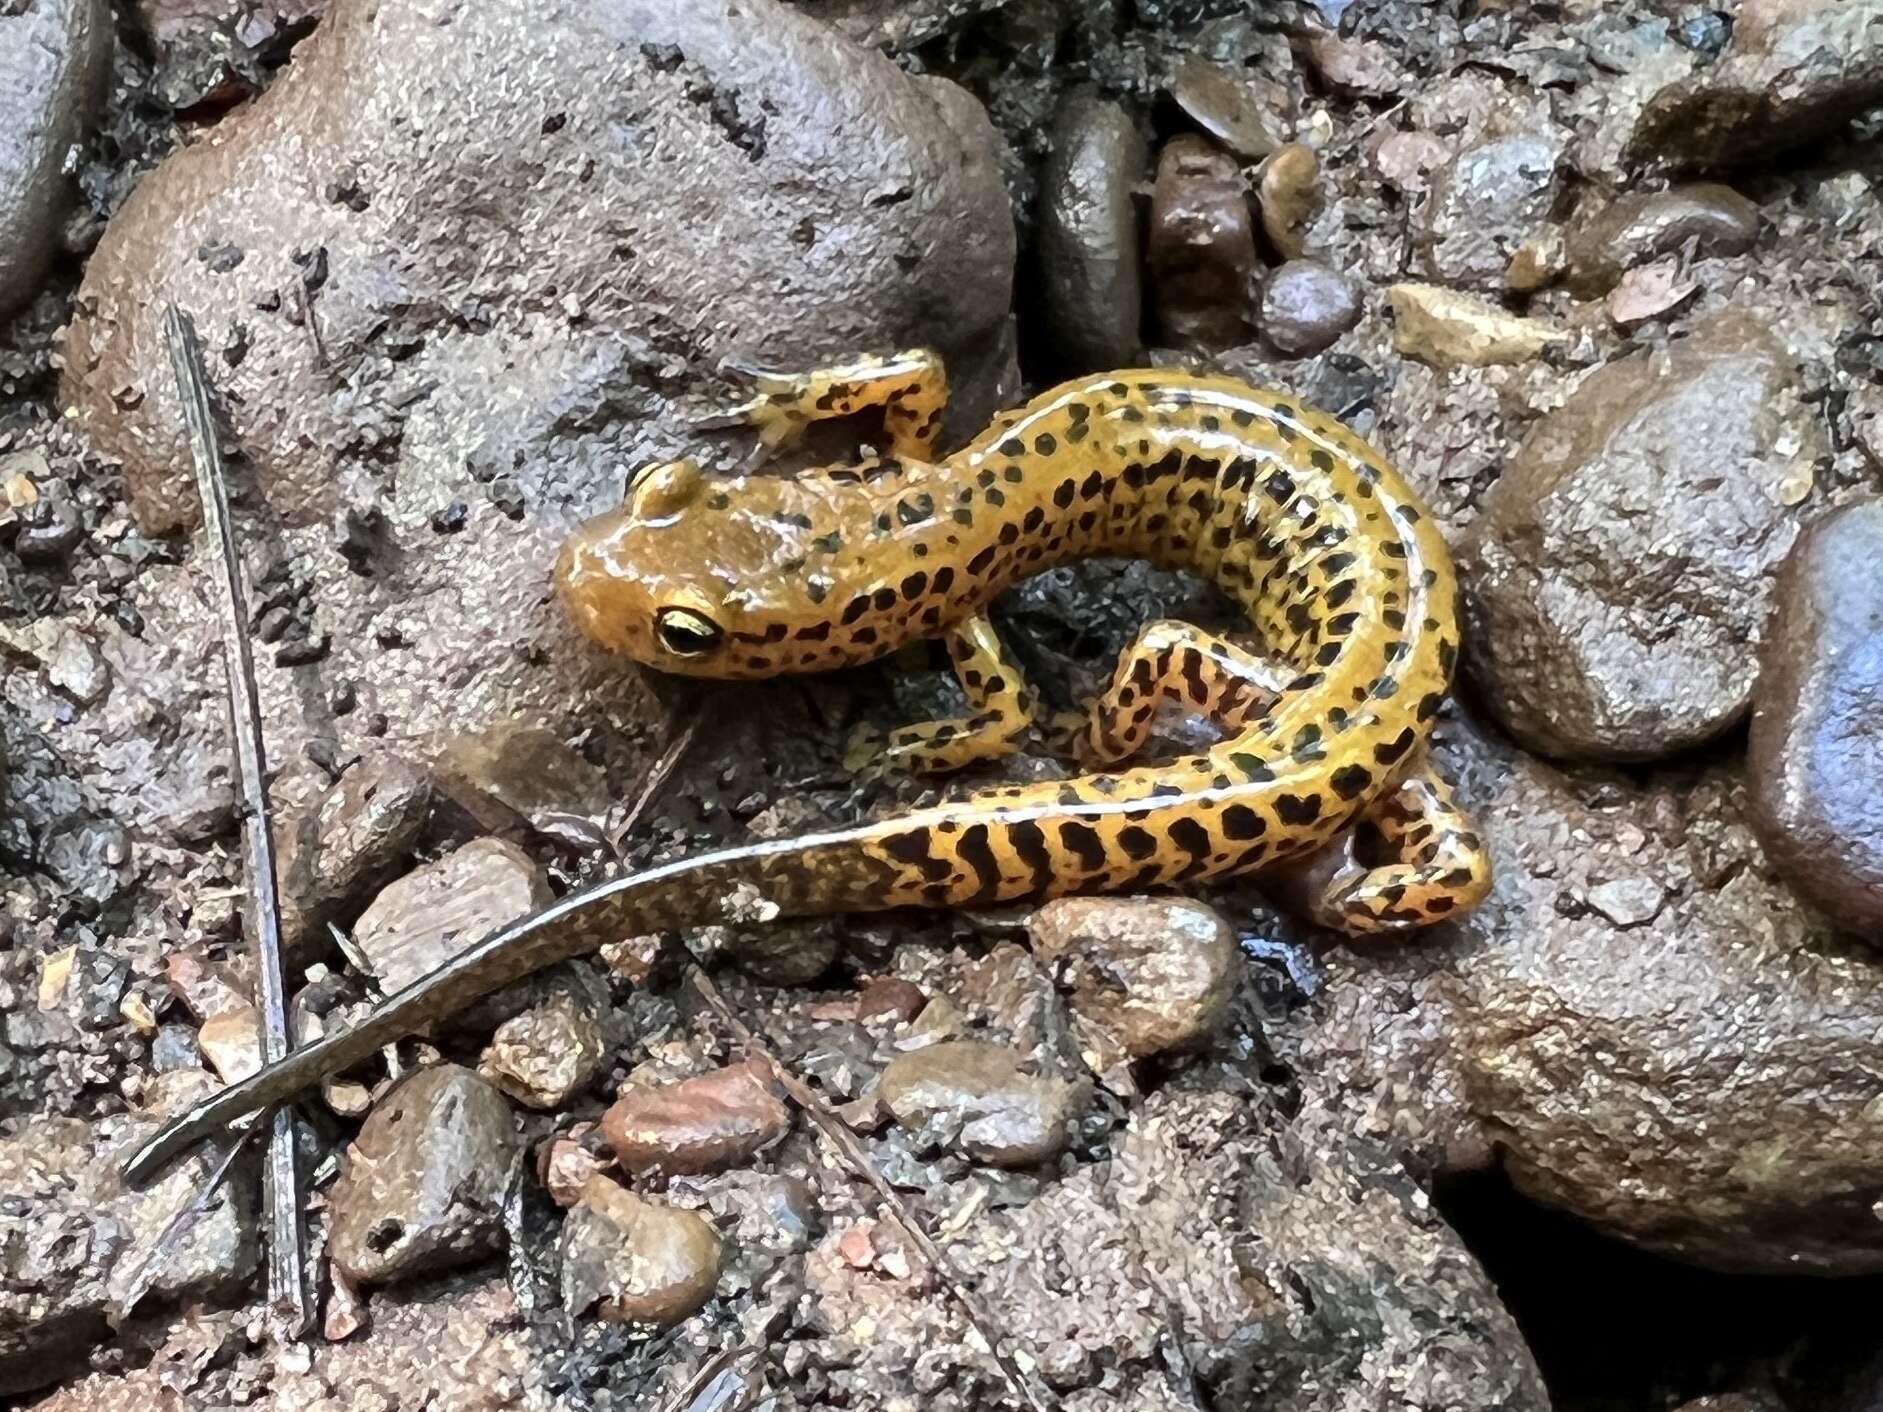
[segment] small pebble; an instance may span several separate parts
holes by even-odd
[[[497,839],[478,839],[386,886],[357,920],[352,937],[371,974],[386,992],[398,990],[431,971],[472,942],[547,905],[552,896],[545,875],[535,862],[516,845]]]
[[[1030,1166],[1052,1159],[1065,1149],[1077,1116],[1089,1098],[1089,1085],[1027,1074],[1022,1068],[1022,1056],[1012,1050],[978,1040],[945,1041],[898,1057],[882,1072],[878,1092],[881,1102],[905,1129],[927,1133],[981,1161],[998,1166]]]
[[[1260,325],[1263,335],[1278,352],[1295,357],[1308,356],[1325,350],[1358,322],[1361,311],[1359,291],[1346,276],[1318,261],[1299,259],[1289,261],[1270,274],[1261,292]]]
[[[1199,56],[1189,56],[1180,63],[1170,92],[1178,105],[1206,134],[1245,159],[1258,160],[1269,155],[1288,142],[1288,122],[1279,110],[1286,101],[1286,90],[1277,84],[1263,82],[1250,73],[1233,71]]]
[[[1631,268],[1684,251],[1690,240],[1699,259],[1741,254],[1755,244],[1764,222],[1758,205],[1729,186],[1708,182],[1678,185],[1663,192],[1625,194],[1595,214],[1579,220],[1569,233],[1566,250],[1569,288],[1583,298],[1597,297],[1613,288]]]
[[[603,1040],[595,1014],[576,996],[564,990],[500,1024],[480,1061],[479,1071],[517,1101],[536,1109],[560,1108],[590,1081],[604,1056]]]
[[[561,1237],[562,1303],[566,1315],[578,1317],[592,1309],[609,1321],[670,1325],[697,1311],[710,1298],[717,1283],[721,1257],[720,1241],[710,1225],[696,1214],[642,1198],[600,1175],[585,1183],[578,1201],[565,1220]]]
[[[589,1179],[604,1172],[610,1164],[608,1158],[594,1150],[586,1139],[595,1129],[595,1124],[583,1123],[565,1133],[558,1133],[543,1143],[538,1150],[537,1163],[538,1176],[546,1190],[559,1205],[569,1207],[576,1203]]]
[[[896,1022],[913,1022],[927,1003],[927,997],[920,987],[911,982],[892,976],[875,977],[865,985],[858,999],[856,1014],[858,1019],[864,1021],[879,1018],[886,1018]]]
[[[235,1083],[259,1070],[263,1061],[263,1041],[261,1017],[258,1009],[251,1003],[213,1015],[204,1021],[197,1035],[198,1046],[212,1069],[227,1083]]]
[[[41,497],[18,511],[19,528],[14,548],[21,561],[31,563],[52,563],[64,560],[85,539],[85,531],[76,511],[62,499]]]
[[[1307,230],[1320,208],[1319,161],[1313,149],[1298,143],[1282,147],[1264,163],[1260,181],[1260,202],[1263,230],[1271,246],[1286,260],[1297,259],[1303,252]]]
[[[668,1175],[709,1173],[738,1165],[780,1138],[790,1127],[791,1113],[772,1090],[761,1066],[743,1063],[671,1084],[628,1090],[602,1115],[602,1130],[623,1169],[640,1176],[655,1171]]]
[[[495,1249],[501,1240],[503,1199],[522,1141],[511,1109],[495,1089],[472,1072],[453,1064],[420,1071],[392,1090],[372,1111],[351,1147],[329,1198],[331,1217],[330,1253],[335,1263],[359,1284],[382,1283],[473,1261]]]
[[[1513,315],[1480,297],[1434,285],[1407,282],[1393,285],[1388,292],[1394,316],[1394,346],[1397,351],[1436,367],[1475,366],[1526,362],[1536,357],[1549,345],[1567,337],[1566,333],[1545,322]]]
[[[1181,136],[1167,143],[1159,159],[1148,239],[1148,259],[1158,320],[1165,337],[1176,345],[1208,351],[1231,347],[1247,337],[1250,277],[1257,263],[1246,184],[1234,159],[1199,136]]]

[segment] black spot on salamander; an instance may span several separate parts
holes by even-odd
[[[994,546],[988,546],[980,551],[970,559],[966,567],[969,574],[977,578],[984,576],[994,561],[997,551]]]
[[[1266,831],[1266,822],[1257,811],[1244,804],[1232,804],[1224,809],[1221,816],[1225,837],[1234,841],[1243,841],[1261,837]]]
[[[1457,652],[1456,644],[1449,640],[1441,640],[1438,649],[1438,657],[1442,672],[1449,677],[1455,668]]]
[[[1235,410],[1231,415],[1231,420],[1236,426],[1245,428],[1253,424],[1256,415],[1253,410],[1245,407]]]
[[[1154,855],[1157,850],[1157,841],[1154,835],[1142,827],[1131,825],[1121,830],[1118,836],[1119,845],[1127,857],[1135,861],[1141,861]]]
[[[943,566],[934,572],[932,580],[932,589],[938,593],[946,593],[951,589],[955,579],[955,570],[950,566]]]
[[[976,479],[978,485],[985,489],[994,486],[998,480],[997,473],[991,468],[986,468],[979,473]]]
[[[1298,825],[1312,824],[1320,817],[1322,806],[1321,796],[1317,794],[1300,795],[1285,793],[1277,797],[1276,806],[1278,815],[1286,823]]]
[[[931,518],[935,512],[932,496],[923,493],[897,502],[895,508],[897,520],[905,526],[921,523]]]
[[[886,586],[875,591],[872,600],[872,604],[877,612],[883,613],[888,611],[895,606],[897,599],[896,591]]]
[[[1399,681],[1389,674],[1382,674],[1374,683],[1371,690],[1372,697],[1377,700],[1386,700],[1396,695],[1399,689]]]
[[[839,619],[841,625],[850,626],[871,610],[871,597],[867,593],[854,598],[846,605]]]
[[[861,626],[852,631],[852,641],[857,644],[868,645],[876,643],[878,635],[876,629],[872,626]]]
[[[1443,704],[1442,694],[1436,693],[1429,693],[1418,702],[1417,713],[1417,718],[1422,721],[1430,720],[1437,715]]]
[[[1390,664],[1396,663],[1404,658],[1410,650],[1409,644],[1401,639],[1388,644],[1384,651],[1385,660]]]
[[[1362,765],[1350,764],[1335,770],[1330,778],[1330,787],[1344,800],[1353,801],[1371,784],[1373,775]]]
[[[1019,525],[1009,522],[1001,525],[998,535],[999,545],[1010,546],[1018,540],[1020,533]]]
[[[1417,524],[1422,519],[1417,509],[1409,504],[1400,504],[1396,508],[1394,513],[1405,523],[1409,525]]]
[[[1259,757],[1243,752],[1236,752],[1229,755],[1230,763],[1243,773],[1245,779],[1252,782],[1268,782],[1274,779],[1273,771],[1266,762]]]
[[[1328,555],[1319,561],[1318,567],[1329,577],[1337,576],[1352,567],[1356,561],[1356,555],[1348,551],[1339,551]]]
[[[1042,432],[1034,438],[1033,449],[1039,456],[1051,456],[1057,448],[1056,438],[1049,432]]]
[[[1405,559],[1408,552],[1404,543],[1398,540],[1385,541],[1380,547],[1382,552],[1386,557],[1396,559]]]
[[[1022,530],[1029,534],[1035,534],[1042,528],[1045,522],[1045,513],[1042,507],[1036,505],[1029,509],[1022,523]]]
[[[1373,753],[1376,763],[1383,765],[1391,765],[1403,757],[1413,746],[1416,740],[1416,733],[1408,726],[1393,740],[1375,745]]]
[[[1314,660],[1320,666],[1330,666],[1339,659],[1344,649],[1341,643],[1331,641],[1322,645],[1318,651]]]
[[[1286,621],[1289,628],[1296,633],[1305,634],[1313,629],[1316,619],[1313,611],[1306,603],[1294,603],[1289,606],[1286,616]]]
[[[1096,511],[1087,511],[1082,513],[1077,522],[1077,526],[1080,532],[1089,533],[1097,523],[1098,516]]]
[[[991,505],[997,508],[1004,506],[1005,502],[1005,494],[997,488],[990,488],[985,493],[986,500]]]
[[[777,521],[794,528],[809,529],[814,527],[814,523],[809,516],[796,512],[788,512],[777,516]]]
[[[1001,454],[1011,458],[1016,458],[1022,456],[1026,453],[1026,446],[1018,438],[1009,438],[1000,443],[998,449]]]
[[[1145,422],[1145,413],[1141,408],[1133,406],[1126,406],[1120,410],[1119,415],[1122,420],[1135,424]]]
[[[1053,496],[1054,504],[1062,509],[1067,508],[1072,504],[1077,492],[1077,487],[1074,481],[1069,479],[1064,481],[1056,488]]]
[[[953,870],[947,859],[935,856],[929,831],[923,827],[890,834],[882,843],[883,852],[894,861],[919,869],[924,877],[932,881],[945,880]]]
[[[1057,825],[1062,846],[1072,854],[1081,868],[1089,873],[1106,867],[1106,853],[1100,836],[1088,824],[1075,820],[1066,820]]]
[[[1345,636],[1350,634],[1357,625],[1359,618],[1358,612],[1351,612],[1342,613],[1328,619],[1325,626],[1325,632],[1331,636]]]
[[[795,637],[801,640],[814,641],[823,641],[829,638],[832,628],[828,619],[796,629]]]
[[[1208,830],[1197,820],[1187,817],[1173,820],[1166,830],[1172,842],[1194,860],[1200,860],[1212,852],[1213,842]]]
[[[957,523],[964,526],[971,526],[973,522],[973,516],[971,511],[965,508],[959,508],[952,512],[952,519]]]
[[[971,869],[978,887],[973,895],[963,904],[987,902],[999,894],[1002,881],[998,865],[989,841],[989,829],[987,823],[975,823],[964,829],[954,844],[957,856]]]
[[[1171,450],[1147,469],[1147,480],[1155,480],[1175,476],[1181,471],[1184,461],[1182,451]]]
[[[1287,471],[1277,469],[1264,484],[1264,492],[1279,505],[1286,505],[1296,493],[1296,484]]]
[[[1323,603],[1326,608],[1338,609],[1350,600],[1357,587],[1356,580],[1342,580],[1329,588],[1323,596]]]
[[[1091,499],[1102,493],[1105,485],[1105,479],[1101,472],[1095,470],[1088,475],[1079,487],[1079,492],[1082,498]]]
[[[719,511],[729,508],[730,498],[726,493],[718,493],[711,496],[706,503],[709,510]]]
[[[1327,474],[1333,473],[1335,466],[1334,457],[1325,449],[1317,448],[1310,452],[1309,459],[1312,465],[1318,470]]]
[[[1068,426],[1065,432],[1065,439],[1069,445],[1075,445],[1081,443],[1090,433],[1090,424],[1084,421],[1077,421]]]
[[[829,592],[830,585],[828,581],[819,577],[812,577],[806,581],[805,589],[807,597],[814,604],[821,604]]]
[[[843,538],[840,531],[833,531],[812,540],[810,545],[813,549],[826,554],[836,554],[842,548]]]
[[[919,596],[928,586],[928,575],[922,571],[916,571],[905,577],[899,585],[899,590],[903,598],[913,599]]]
[[[1043,830],[1037,822],[1022,820],[1008,825],[1008,839],[1017,857],[1031,871],[1033,889],[1042,889],[1050,883],[1054,874],[1053,858],[1046,844]]]

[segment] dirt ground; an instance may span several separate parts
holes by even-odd
[[[1883,1252],[1883,827],[1863,787],[1883,763],[1883,671],[1864,509],[1883,480],[1883,5],[1873,0],[1436,0],[600,0],[0,0],[0,1403],[37,1408],[1022,1408],[1852,1412],[1883,1404],[1883,1352],[1866,1317]],[[914,803],[921,781],[859,787],[842,765],[849,732],[947,713],[952,690],[926,647],[857,672],[734,687],[650,678],[578,639],[548,589],[558,545],[643,463],[693,449],[728,470],[751,439],[697,423],[737,394],[724,359],[791,367],[921,343],[948,359],[953,440],[1056,377],[1129,362],[1225,369],[1345,417],[1404,470],[1447,530],[1465,578],[1469,640],[1436,752],[1493,847],[1497,888],[1478,913],[1404,943],[1356,945],[1281,914],[1252,888],[1102,903],[1090,914],[893,915],[638,938],[519,987],[308,1104],[313,1332],[282,1348],[262,1314],[259,1174],[245,1157],[191,1229],[153,1250],[212,1166],[203,1154],[145,1194],[118,1186],[114,1161],[165,1114],[253,1063],[257,1035],[217,607],[159,321],[173,300],[198,323],[227,432],[281,845],[296,1023],[317,1034],[475,936],[605,872]],[[1141,563],[1056,568],[1010,593],[995,614],[1048,699],[1073,705],[1151,617],[1232,627],[1211,590]],[[831,1108],[849,1150],[750,1072],[731,1014]],[[1037,743],[993,774],[1048,779],[1066,768]],[[921,1224],[950,1265],[938,1272],[897,1219]]]

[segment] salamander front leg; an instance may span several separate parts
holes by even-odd
[[[956,626],[946,639],[955,673],[972,707],[968,716],[899,728],[884,736],[871,731],[860,732],[852,742],[845,763],[854,771],[879,774],[894,768],[921,774],[950,772],[1012,753],[1035,717],[1037,699],[986,617],[977,615]]]
[[[781,372],[733,362],[725,366],[753,380],[755,395],[747,402],[710,421],[710,425],[751,425],[767,448],[775,449],[795,442],[811,422],[846,416],[867,408],[880,407],[891,455],[907,460],[931,462],[947,399],[946,374],[938,354],[917,348],[885,357],[864,357],[845,364],[797,373]]]
[[[1182,704],[1202,714],[1229,733],[1238,731],[1270,706],[1297,672],[1283,664],[1267,661],[1225,639],[1180,621],[1165,619],[1147,623],[1117,663],[1111,683],[1092,706],[1082,734],[1080,753],[1092,764],[1108,765],[1128,759],[1141,749],[1149,737],[1158,706],[1166,702]]]
[[[1316,853],[1285,871],[1276,890],[1279,897],[1324,926],[1354,934],[1393,932],[1434,924],[1470,910],[1487,895],[1492,877],[1488,851],[1467,817],[1458,809],[1449,786],[1424,761],[1354,824]]]

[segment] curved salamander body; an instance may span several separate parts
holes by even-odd
[[[690,460],[648,466],[631,481],[625,505],[574,535],[557,571],[566,605],[591,638],[663,670],[732,679],[868,662],[915,638],[945,637],[971,711],[959,719],[907,727],[870,744],[877,763],[937,772],[1008,754],[1037,720],[1037,702],[984,612],[1018,578],[1089,555],[1141,556],[1208,576],[1244,609],[1266,648],[1262,655],[1178,621],[1147,624],[1081,725],[1081,749],[1094,771],[1068,780],[977,791],[958,801],[828,834],[730,849],[596,886],[490,938],[384,1002],[355,1029],[329,1036],[213,1097],[160,1132],[128,1168],[134,1179],[236,1117],[270,1106],[529,971],[623,935],[701,923],[756,904],[783,916],[922,905],[979,905],[1077,892],[1132,891],[1261,871],[1321,923],[1356,933],[1425,925],[1472,907],[1489,887],[1488,858],[1425,757],[1458,650],[1457,586],[1442,538],[1401,478],[1349,429],[1295,401],[1227,379],[1146,370],[1095,376],[1048,391],[945,459],[933,454],[946,383],[932,355],[917,351],[800,376],[759,375],[757,396],[736,414],[776,447],[814,420],[880,406],[890,454],[797,475],[711,478]],[[1210,715],[1226,734],[1213,748],[1165,764],[1129,765],[1166,701]]]

